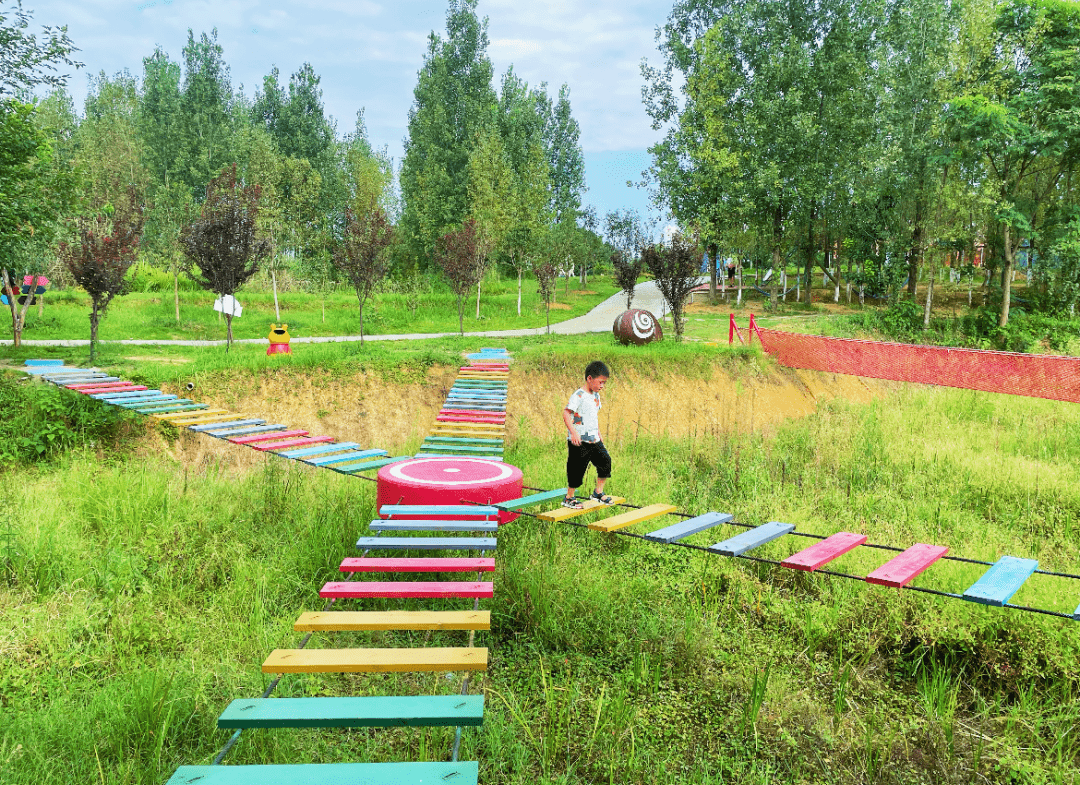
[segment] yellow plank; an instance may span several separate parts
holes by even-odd
[[[449,611],[445,612],[429,611],[349,611],[345,612],[304,612],[294,624],[294,630],[301,632],[316,631],[411,630],[490,630],[490,611]]]
[[[235,419],[249,419],[250,415],[228,414],[203,415],[202,414],[188,418],[179,418],[172,421],[174,424],[183,425],[193,425],[227,421]]]
[[[587,524],[589,528],[597,531],[610,532],[624,528],[639,522],[648,520],[676,511],[676,506],[664,504],[652,504],[637,510],[627,512],[605,519]]]
[[[432,648],[344,649],[278,649],[273,651],[262,665],[263,673],[320,673],[477,671],[487,669],[488,649],[479,647],[436,647]]]
[[[152,414],[151,416],[158,419],[173,421],[179,419],[189,418],[193,415],[191,410],[186,412],[172,412],[161,414]],[[206,415],[217,414],[228,414],[227,410],[213,409],[201,410],[200,414]]]
[[[537,517],[550,521],[559,521],[578,516],[595,510],[600,507],[605,507],[609,506],[594,500],[582,500],[583,508],[579,510],[563,507],[559,507],[553,510],[539,514]],[[624,500],[622,497],[612,497],[612,504],[618,504]]]

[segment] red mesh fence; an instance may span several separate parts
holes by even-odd
[[[797,334],[757,328],[764,350],[784,366],[875,378],[928,384],[1073,402],[1080,402],[1080,358],[1039,355],[890,343]]]

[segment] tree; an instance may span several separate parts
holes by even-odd
[[[481,241],[479,228],[474,220],[469,218],[458,228],[444,234],[440,239],[436,255],[436,259],[458,301],[459,331],[463,336],[463,308],[464,296],[476,285],[483,270],[479,261]]]
[[[393,228],[385,211],[373,200],[366,211],[358,215],[350,209],[346,210],[345,238],[333,259],[334,266],[346,275],[356,291],[360,308],[361,344],[363,344],[363,309],[365,301],[370,297],[386,274],[388,267],[387,249],[392,244],[394,235]]]
[[[145,156],[138,130],[139,117],[137,84],[128,72],[120,72],[110,78],[102,72],[92,79],[85,103],[84,117],[75,134],[77,163],[83,172],[86,202],[92,210],[99,210],[107,205],[126,200],[133,188],[139,203],[145,200],[151,176],[143,164]]]
[[[78,69],[83,63],[72,60],[71,55],[78,50],[68,36],[66,26],[58,28],[43,26],[43,38],[39,41],[35,35],[26,33],[31,19],[31,13],[23,10],[21,0],[17,0],[15,11],[8,13],[0,13],[0,96],[12,97],[31,90],[38,85],[61,87],[66,84],[67,74],[57,73],[59,63]]]
[[[651,245],[642,250],[642,260],[651,273],[671,312],[676,334],[681,338],[684,329],[683,310],[686,299],[692,289],[696,286],[700,276],[700,251],[696,241],[676,232],[668,245]]]
[[[476,316],[480,318],[480,290],[483,274],[491,255],[503,242],[513,220],[514,175],[496,128],[490,125],[482,133],[470,157],[468,167],[468,194],[470,205],[470,216],[476,223],[478,234],[478,262],[481,266],[477,283]]]
[[[613,266],[615,283],[619,286],[627,298],[627,310],[631,307],[637,281],[641,274],[644,263],[640,256],[628,258],[623,250],[619,249],[611,254],[610,259]]]
[[[203,32],[197,42],[189,28],[187,43],[184,48],[184,76],[180,98],[180,115],[182,119],[182,143],[180,175],[192,190],[193,196],[197,198],[211,179],[232,159],[233,118],[231,112],[233,99],[228,66],[224,63],[222,47],[217,43],[217,30],[212,30],[210,36]]]
[[[206,196],[198,219],[184,229],[181,239],[185,252],[193,266],[193,277],[202,287],[222,297],[234,295],[237,289],[257,272],[259,262],[270,253],[270,244],[268,240],[258,237],[256,231],[261,191],[260,185],[245,186],[236,179],[236,165],[224,171],[207,185]],[[226,312],[227,338],[227,353],[232,343],[232,312]]]
[[[60,257],[77,284],[88,293],[92,301],[92,310],[89,316],[91,328],[90,363],[94,363],[99,323],[112,299],[125,293],[127,272],[136,259],[143,222],[143,208],[138,202],[134,189],[130,189],[127,203],[117,208],[108,208],[94,218],[77,220],[75,232],[77,239],[74,243],[60,243]]]
[[[184,121],[181,115],[181,69],[179,64],[170,60],[167,54],[158,46],[152,55],[143,59],[143,74],[137,121],[142,147],[143,162],[150,173],[154,187],[170,188],[175,182],[187,182],[181,169],[184,146]]]
[[[542,91],[537,97],[538,109],[544,122],[543,138],[548,158],[551,182],[551,196],[550,209],[556,223],[576,221],[581,205],[581,198],[586,190],[583,152],[580,143],[580,127],[571,110],[568,85],[562,84],[555,105]]]

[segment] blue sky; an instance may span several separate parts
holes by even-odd
[[[352,129],[357,111],[363,106],[370,140],[399,160],[417,73],[421,66],[429,32],[444,30],[446,2],[407,0],[395,4],[370,0],[53,0],[23,0],[36,24],[66,25],[86,67],[68,82],[79,109],[86,92],[87,72],[112,74],[124,68],[140,76],[142,59],[159,45],[179,62],[189,27],[198,35],[216,28],[234,84],[250,96],[275,64],[285,78],[309,61],[320,76],[326,110],[337,120],[339,134]],[[641,102],[640,60],[659,61],[653,33],[669,14],[672,2],[596,0],[587,4],[560,0],[532,4],[515,0],[479,0],[478,13],[489,18],[490,55],[498,77],[512,64],[517,74],[531,85],[548,82],[550,94],[567,82],[574,114],[581,126],[588,190],[585,199],[602,216],[609,210],[631,206],[645,215],[649,209],[646,190],[626,187],[628,179],[637,182],[648,163],[647,149],[657,138]]]

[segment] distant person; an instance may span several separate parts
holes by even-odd
[[[582,510],[583,506],[576,496],[577,489],[582,483],[590,462],[597,469],[596,489],[589,498],[603,504],[613,504],[613,498],[604,494],[604,487],[611,474],[611,458],[603,443],[599,428],[598,414],[602,405],[599,393],[605,386],[610,376],[610,369],[602,361],[594,361],[585,368],[585,384],[571,395],[563,414],[563,419],[567,429],[568,453],[566,469],[568,482],[566,495],[562,503],[564,507]]]

